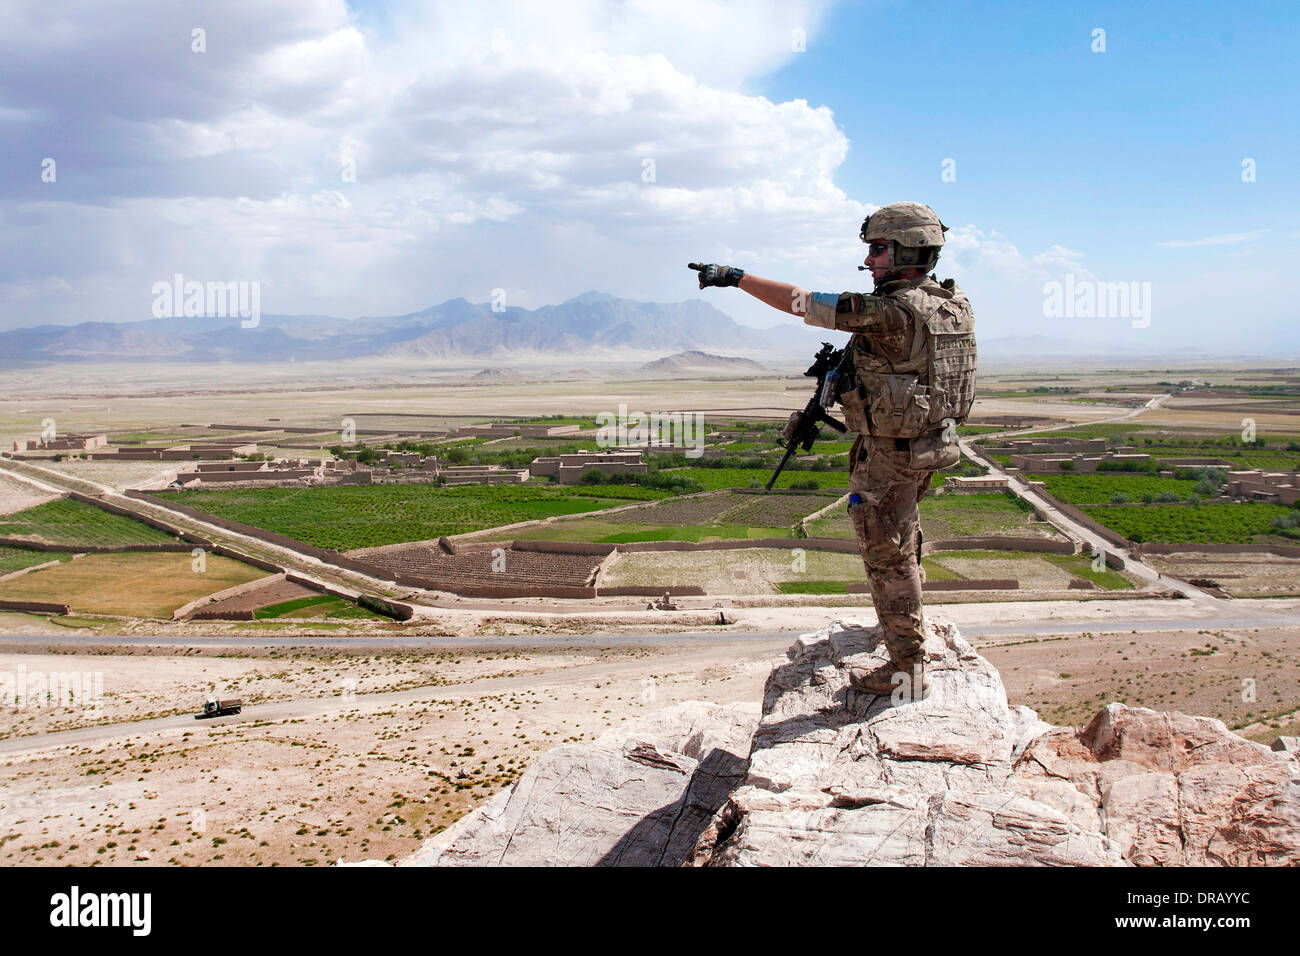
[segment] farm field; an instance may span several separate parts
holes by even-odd
[[[771,476],[772,469],[688,467],[684,468],[664,469],[667,474],[687,474],[705,490],[717,490],[733,488],[762,488]],[[795,471],[787,468],[781,475],[774,487],[778,489],[791,489],[797,484],[804,485],[814,483],[818,489],[848,489],[848,476],[846,468],[824,471]]]
[[[802,517],[816,511],[835,500],[835,493],[761,495],[721,491],[706,494],[674,498],[605,516],[557,521],[512,536],[519,539],[616,543],[638,541],[671,540],[699,541],[793,536],[795,527]]]
[[[443,488],[423,484],[297,488],[278,488],[174,492],[161,497],[219,516],[276,532],[316,546],[342,551],[422,540],[486,529],[520,521],[600,510],[640,500],[655,500],[666,493],[636,486],[578,486],[558,488],[527,486],[466,486]]]
[[[67,604],[75,612],[170,619],[175,609],[202,596],[266,576],[265,571],[216,555],[208,555],[202,573],[193,570],[189,553],[128,552],[124,553],[92,554],[0,583],[0,597],[16,600],[39,601]]]
[[[1139,451],[1165,458],[1194,457],[1218,457],[1228,462],[1227,470],[1248,470],[1258,468],[1265,471],[1290,471],[1300,468],[1300,453],[1277,449],[1259,450],[1248,450],[1207,446],[1196,447],[1149,445],[1137,445]]]
[[[754,548],[722,551],[676,552],[644,552],[619,555],[607,568],[602,577],[605,586],[640,586],[667,587],[693,585],[700,586],[709,594],[735,594],[756,595],[777,593],[779,582],[839,581],[836,593],[844,594],[844,582],[865,580],[862,559],[856,555],[806,550],[800,555],[789,549]]]
[[[1120,472],[1081,475],[1033,474],[1029,478],[1043,481],[1048,492],[1060,500],[1073,505],[1107,504],[1115,494],[1125,494],[1134,502],[1140,501],[1145,494],[1153,496],[1163,493],[1176,494],[1180,500],[1184,500],[1193,493],[1197,481]]]
[[[929,540],[948,538],[999,535],[1066,540],[1049,523],[1033,520],[1033,511],[1009,494],[999,492],[987,494],[948,494],[927,496],[919,504],[923,535]],[[854,531],[846,509],[838,509],[808,524],[808,534],[814,537],[853,537]]]
[[[1192,552],[1181,552],[1176,554],[1164,555],[1150,554],[1145,557],[1145,562],[1162,573],[1175,575],[1185,579],[1207,579],[1235,598],[1252,598],[1300,595],[1300,558],[1285,558],[1268,554],[1215,554]]]
[[[538,540],[601,543],[622,543],[671,540],[693,542],[793,537],[790,527],[770,527],[716,523],[666,526],[660,525],[637,525],[624,522],[608,522],[593,518],[568,522],[557,522],[539,528],[529,529],[517,534],[508,531],[504,534],[512,540]]]
[[[50,552],[0,546],[0,576],[19,570],[48,562],[54,560],[67,561],[71,556],[71,552]]]
[[[354,619],[387,620],[383,616],[331,595],[318,595],[286,601],[260,608],[254,612],[255,619],[259,620],[281,618],[347,620]]]
[[[1023,590],[1048,590],[1067,589],[1072,578],[1086,578],[1103,588],[1115,590],[1132,588],[1134,584],[1121,574],[1113,571],[1096,572],[1092,570],[1090,560],[1085,556],[1060,555],[1012,551],[971,550],[967,551],[940,552],[930,555],[927,559],[966,578],[1016,578]]]
[[[110,513],[94,506],[69,498],[61,498],[18,512],[0,517],[0,537],[19,538],[60,545],[95,545],[104,546],[138,544],[175,543],[176,538],[141,522]]]
[[[488,587],[587,586],[604,554],[562,554],[510,549],[463,550],[451,556],[435,545],[413,544],[390,546],[352,552],[352,556],[389,571],[399,573],[421,587],[455,592],[462,588]]]
[[[1064,540],[1047,522],[1035,521],[1032,508],[1009,493],[1000,492],[988,494],[948,494],[927,496],[918,504],[924,536],[934,539],[995,535],[1006,535],[1058,539]]]
[[[163,487],[175,478],[179,467],[189,467],[186,462],[132,461],[120,462],[84,460],[71,461],[66,460],[59,462],[43,462],[40,466],[72,477],[99,483],[119,492],[129,488]]]
[[[1292,513],[1292,509],[1274,504],[1255,502],[1251,503],[1210,503],[1197,506],[1174,504],[1149,504],[1106,506],[1085,506],[1080,509],[1091,518],[1135,542],[1191,543],[1297,543],[1269,526],[1272,520]]]
[[[683,552],[642,552],[619,555],[607,568],[601,582],[607,586],[631,585],[661,587],[699,585],[709,594],[845,594],[845,584],[866,581],[864,566],[859,555],[805,550],[802,556],[792,549],[744,548],[725,551]],[[1031,552],[972,550],[934,553],[922,560],[929,581],[1017,577],[1023,590],[1066,590],[1072,578],[1084,578],[1107,590],[1133,589],[1134,583],[1122,574],[1112,571],[1094,571],[1087,556],[1051,555]]]

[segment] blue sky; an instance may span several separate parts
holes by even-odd
[[[1297,4],[953,3],[932,5],[864,3],[835,7],[813,49],[755,87],[774,100],[800,97],[829,106],[855,147],[836,179],[851,194],[866,192],[886,176],[901,196],[930,196],[949,222],[999,222],[1029,247],[1057,242],[1088,250],[1090,259],[1118,267],[1132,261],[1184,262],[1185,252],[1164,251],[1156,242],[1269,229],[1269,242],[1296,249],[1300,145]],[[886,131],[909,129],[919,112],[933,135],[921,149],[909,136],[891,137]],[[939,184],[939,162],[946,156],[957,160],[957,182]],[[1244,185],[1240,176],[1243,157],[1257,159],[1257,182]],[[1106,52],[1092,52],[1092,29],[1105,28]],[[924,29],[916,29],[918,10],[927,10]]]
[[[0,328],[50,321],[147,319],[151,284],[179,272],[198,279],[259,281],[264,312],[348,315],[407,313],[457,295],[483,302],[504,288],[511,304],[533,308],[594,289],[661,302],[701,296],[743,322],[768,325],[782,317],[734,290],[694,290],[686,260],[723,261],[820,291],[862,287],[857,226],[869,208],[905,198],[930,203],[952,229],[940,269],[970,292],[984,337],[1054,336],[1133,349],[1300,355],[1297,308],[1279,290],[1284,262],[1300,248],[1297,183],[1300,4],[835,3],[830,0],[578,0],[541,4],[512,0],[287,0],[269,7],[258,0],[141,1],[109,11],[93,0],[72,0],[52,10],[38,0],[13,0],[0,18]],[[1043,317],[1044,284],[1071,274],[1082,280],[1152,283],[1153,320],[1147,329],[1113,318],[1062,324]],[[40,181],[38,163],[58,159],[58,183]],[[189,49],[194,26],[207,29],[207,50]],[[1256,182],[1241,182],[1244,158],[1255,160]],[[1105,29],[1105,53],[1092,52],[1094,28]],[[940,181],[943,160],[955,161],[956,181]],[[794,50],[794,29],[806,31],[806,50]]]

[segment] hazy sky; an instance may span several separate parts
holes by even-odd
[[[592,290],[663,302],[702,296],[743,322],[770,324],[782,317],[736,290],[697,291],[687,260],[720,261],[817,290],[869,289],[857,228],[868,209],[905,198],[930,203],[951,228],[939,273],[956,277],[974,301],[981,337],[1043,335],[1163,354],[1182,348],[1291,357],[1300,354],[1299,309],[1281,281],[1300,247],[1298,7],[1295,3],[1098,3],[564,2],[265,0],[99,2],[2,0],[0,13],[0,329],[49,322],[149,319],[153,284],[179,273],[192,280],[260,282],[262,312],[370,315],[415,311],[456,295],[534,308]],[[1150,324],[1128,317],[1044,316],[1044,282],[1150,282]]]

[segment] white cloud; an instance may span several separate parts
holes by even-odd
[[[190,9],[162,0],[138,0],[110,14],[90,0],[66,3],[57,17],[39,0],[26,0],[0,10],[0,147],[58,159],[59,182],[39,183],[39,169],[10,165],[0,206],[0,322],[10,326],[36,322],[148,318],[152,284],[177,272],[203,280],[259,280],[266,312],[354,315],[413,311],[454,295],[485,300],[493,288],[507,288],[512,304],[535,307],[593,288],[640,299],[675,300],[697,295],[687,260],[724,261],[815,289],[864,288],[857,226],[874,205],[912,196],[848,196],[833,181],[851,146],[829,108],[798,99],[778,104],[746,88],[803,54],[792,51],[791,31],[803,29],[813,50],[829,1],[738,3],[709,0],[402,3],[384,10],[384,23],[369,24],[338,0],[236,0]],[[1042,283],[1067,272],[1090,277],[1081,254],[1059,246],[1028,255],[999,233],[969,225],[950,230],[941,268],[969,289],[985,329],[1039,321]],[[739,318],[766,324],[780,317],[742,294],[701,293]],[[207,29],[207,53],[189,51],[193,26]]]
[[[1178,248],[1233,244],[1245,242],[1265,235],[1269,230],[1265,229],[1247,233],[1225,234],[1191,240],[1174,240],[1155,243],[1157,246],[1167,248]]]

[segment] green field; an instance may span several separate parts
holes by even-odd
[[[1183,500],[1193,493],[1196,481],[1120,472],[1076,475],[1034,474],[1029,477],[1044,482],[1049,493],[1060,500],[1072,505],[1109,504],[1113,495],[1120,493],[1127,495],[1134,502],[1141,500],[1142,496],[1171,492]]]
[[[1160,504],[1117,506],[1086,506],[1080,509],[1100,523],[1133,541],[1175,543],[1251,543],[1287,540],[1269,525],[1273,519],[1291,513],[1292,509],[1279,505],[1255,502],[1247,504],[1215,503],[1196,506],[1173,504]]]
[[[0,576],[54,560],[66,561],[71,557],[69,552],[49,552],[7,547],[0,547]]]
[[[1000,492],[988,494],[948,494],[937,496],[928,496],[920,502],[919,509],[925,534],[934,538],[945,538],[1026,533],[1025,526],[1032,517],[1033,508],[1009,493]]]
[[[1260,450],[1209,445],[1195,446],[1148,444],[1144,442],[1136,445],[1139,452],[1148,453],[1158,458],[1201,457],[1217,457],[1229,462],[1228,470],[1246,470],[1257,468],[1269,471],[1290,471],[1300,467],[1300,453],[1290,452],[1283,449],[1272,449]]]
[[[260,620],[279,618],[310,618],[387,620],[383,616],[331,595],[320,595],[286,601],[264,607],[254,612],[255,619]]]
[[[639,500],[656,500],[666,493],[632,485],[548,487],[526,485],[466,486],[443,488],[427,484],[185,491],[158,495],[211,514],[279,533],[319,547],[347,550],[435,538],[490,528],[521,521],[600,510]]]
[[[920,501],[919,508],[923,532],[926,538],[933,540],[963,537],[997,535],[1036,537],[1058,537],[1042,522],[1031,523],[1033,509],[1009,493],[997,492],[984,494],[956,494],[930,495]],[[847,537],[855,534],[845,508],[836,510],[808,524],[808,534],[813,537]]]
[[[1099,587],[1109,590],[1118,590],[1132,589],[1137,586],[1118,572],[1108,569],[1098,570],[1094,569],[1092,559],[1087,555],[1071,555],[1043,554],[1043,558],[1077,576],[1091,581]]]
[[[829,580],[790,580],[776,583],[777,591],[782,594],[846,594],[848,582]]]
[[[104,546],[176,542],[177,538],[138,521],[110,513],[92,505],[69,498],[63,498],[0,517],[0,537],[22,538],[60,545],[95,545]]]
[[[775,528],[730,524],[707,524],[667,527],[604,523],[594,519],[589,522],[566,522],[549,525],[540,530],[534,530],[525,535],[514,535],[515,539],[524,540],[529,539],[608,543],[620,543],[669,540],[694,542],[759,538],[792,538],[791,528]]]

